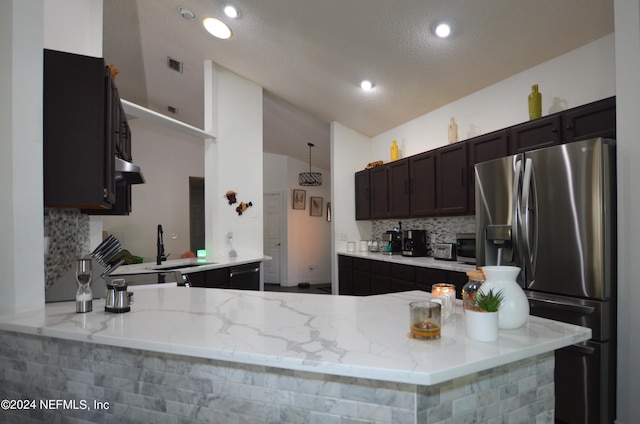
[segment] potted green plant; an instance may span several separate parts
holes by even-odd
[[[466,336],[473,340],[486,342],[498,340],[498,312],[503,301],[503,294],[501,290],[496,292],[491,289],[486,293],[480,288],[474,297],[472,305],[466,310],[464,315]]]

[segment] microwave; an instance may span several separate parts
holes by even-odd
[[[457,233],[456,236],[456,256],[458,261],[472,264],[476,263],[476,233]]]

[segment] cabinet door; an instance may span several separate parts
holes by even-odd
[[[553,146],[561,143],[562,136],[561,119],[560,114],[555,114],[550,116],[536,119],[522,124],[511,127],[509,138],[509,154],[513,154],[525,152],[530,150]]]
[[[566,111],[563,116],[563,137],[565,142],[570,142],[599,137],[615,138],[616,134],[616,102],[614,97],[606,99]]]
[[[398,218],[409,217],[410,212],[409,181],[409,163],[408,159],[403,159],[392,162],[388,166],[388,218]]]
[[[339,295],[353,295],[353,277],[352,258],[341,255],[338,256],[339,278]]]
[[[355,173],[355,208],[356,220],[367,220],[371,218],[370,182],[370,170],[365,170]]]
[[[370,260],[370,295],[389,293],[390,291],[390,263],[374,260]]]
[[[391,292],[396,292],[413,290],[417,290],[416,281],[416,267],[407,265],[392,263],[390,272],[391,280]]]
[[[444,270],[433,268],[425,268],[421,267],[416,269],[416,284],[419,290],[423,290],[429,292],[431,291],[431,286],[436,283],[446,282],[446,271]]]
[[[370,183],[371,205],[371,218],[374,219],[387,218],[388,208],[388,189],[387,166],[378,166],[370,170]]]
[[[95,208],[109,209],[115,200],[114,160],[112,147],[106,140],[108,126],[106,109],[109,105],[111,79],[103,59],[44,49],[43,111],[43,159],[44,205],[48,207]]]
[[[436,161],[434,152],[426,152],[409,158],[410,186],[410,216],[415,217],[432,216],[436,215]]]
[[[353,258],[353,295],[365,296],[370,294],[370,274],[369,267],[371,261],[367,259]]]
[[[469,165],[468,174],[468,208],[470,213],[475,212],[475,164],[508,156],[508,130],[501,130],[499,131],[476,137],[467,141],[468,151],[468,161]]]
[[[436,150],[437,188],[436,192],[437,198],[437,207],[439,215],[459,215],[468,213],[467,175],[468,166],[467,161],[467,143],[456,143],[456,144]]]

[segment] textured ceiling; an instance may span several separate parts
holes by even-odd
[[[208,59],[264,87],[264,150],[308,161],[308,142],[316,143],[312,163],[329,170],[329,122],[336,120],[368,136],[374,136],[526,69],[567,52],[613,32],[613,0],[208,0],[104,0],[104,57],[121,69],[116,83],[123,98],[201,128],[203,124],[203,61]],[[221,18],[232,28],[233,37],[226,41],[213,38],[202,27],[201,20],[208,16]],[[430,32],[433,23],[445,19],[455,23],[454,36],[446,40],[436,39]],[[222,16],[221,4],[231,2],[241,10],[241,18],[234,20]],[[184,63],[183,73],[178,73],[167,68],[167,55]],[[186,21],[177,13],[180,6],[190,9],[197,16],[195,21]],[[358,85],[362,78],[372,79],[377,86],[370,92],[363,92]],[[179,109],[177,116],[166,113],[168,104]]]

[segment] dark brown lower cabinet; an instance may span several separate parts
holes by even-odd
[[[391,264],[387,262],[377,261],[370,261],[370,289],[369,293],[370,295],[389,293],[391,286],[390,274]]]
[[[461,299],[461,289],[467,281],[466,272],[461,272],[415,266],[370,259],[356,258],[338,254],[339,294],[344,295],[356,295],[360,296],[381,294],[415,290],[430,292],[433,283],[450,283],[456,285],[456,297]]]
[[[338,255],[338,260],[339,288],[339,295],[353,295],[353,258],[348,256]]]

